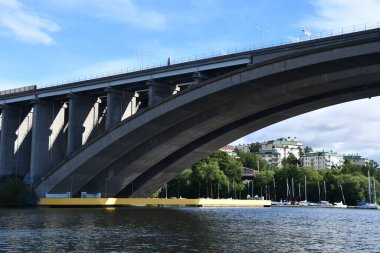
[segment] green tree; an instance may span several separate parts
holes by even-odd
[[[290,153],[289,154],[286,158],[283,158],[281,162],[283,166],[289,165],[293,165],[295,166],[299,165],[299,161],[295,156],[294,154]]]
[[[258,153],[261,148],[261,143],[257,142],[253,143],[251,143],[249,147],[250,151],[250,152],[254,153]]]
[[[33,202],[33,197],[32,193],[27,187],[21,180],[21,179],[14,177],[10,177],[12,178],[9,178],[4,182],[0,184],[0,205],[5,206],[21,206],[25,205],[30,204]]]
[[[263,170],[267,169],[268,165],[266,161],[262,159],[259,155],[249,152],[244,152],[240,151],[239,150],[238,155],[243,166],[249,168],[259,170]]]
[[[305,154],[313,152],[313,150],[310,146],[306,146],[304,149],[304,152]]]

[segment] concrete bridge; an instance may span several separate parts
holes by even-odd
[[[37,194],[71,192],[77,196],[83,191],[91,193],[101,192],[108,197],[119,196],[147,197],[166,182],[173,178],[185,168],[224,145],[250,133],[272,124],[303,113],[340,103],[380,95],[380,28],[366,31],[234,54],[91,80],[43,89],[28,88],[24,90],[1,92],[0,97],[1,110],[0,177],[15,175],[24,177],[26,182],[32,184]]]

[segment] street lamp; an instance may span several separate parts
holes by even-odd
[[[258,30],[260,32],[261,36],[260,35],[261,40],[260,38],[261,44],[261,49],[263,46],[263,33],[266,32],[264,33],[269,33],[269,31],[268,30],[264,30],[261,28],[257,26],[256,25],[256,30]]]
[[[70,193],[70,199],[72,197],[73,187],[73,176],[71,176],[71,180]]]
[[[108,186],[108,177],[106,177],[106,185],[105,192],[105,196],[107,199],[108,191],[107,193],[108,188],[107,190]]]

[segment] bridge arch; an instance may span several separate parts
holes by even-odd
[[[42,196],[44,192],[59,193],[72,191],[77,194],[82,191],[93,192],[105,192],[109,196],[125,196],[146,197],[187,167],[222,146],[250,133],[277,122],[314,110],[340,103],[380,95],[380,40],[370,37],[350,42],[313,48],[305,51],[282,56],[245,67],[207,81],[169,98],[123,121],[92,142],[84,146],[52,172],[35,189],[38,195]]]

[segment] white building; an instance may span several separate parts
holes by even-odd
[[[261,149],[260,148],[258,155],[264,160],[271,166],[276,167],[281,167],[281,161],[279,158],[279,153],[274,149],[267,150]]]
[[[306,153],[301,159],[301,166],[307,167],[311,167],[317,169],[339,169],[343,166],[344,162],[344,160],[343,155],[337,154],[336,152],[330,151],[315,151],[317,152]]]
[[[350,155],[345,155],[343,156],[344,160],[345,160],[351,163],[351,164],[363,166],[367,166],[369,163],[369,162],[368,158],[365,158],[361,156],[358,154],[348,154]]]
[[[261,148],[259,152],[259,155],[268,162],[269,165],[277,167],[283,167],[281,162],[285,157],[285,159],[290,155],[288,154],[292,154],[298,159],[300,159],[300,151],[303,151],[303,143],[297,140],[296,136],[293,138],[289,137],[287,138],[280,138],[276,140],[272,140],[261,144]]]

